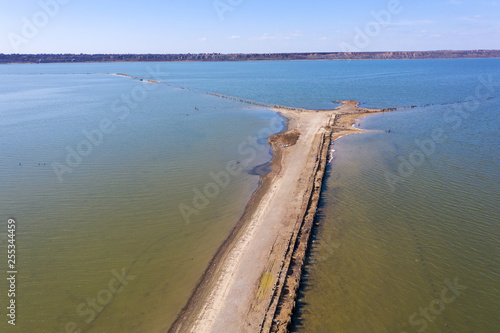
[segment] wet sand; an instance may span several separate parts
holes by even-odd
[[[264,176],[261,185],[248,205],[245,213],[209,265],[188,303],[168,332],[286,332],[293,312],[304,259],[319,198],[324,174],[330,157],[330,146],[332,141],[341,136],[361,131],[353,126],[355,120],[371,114],[390,110],[367,109],[359,107],[359,103],[352,101],[341,101],[342,105],[334,110],[310,110],[279,107],[272,109],[288,119],[288,130],[269,139],[273,152],[272,171]]]

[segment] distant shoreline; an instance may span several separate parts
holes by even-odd
[[[298,53],[262,53],[240,54],[203,53],[199,54],[4,54],[0,53],[0,64],[29,64],[52,63],[99,63],[122,62],[230,62],[253,61],[280,61],[321,60],[401,60],[424,59],[475,59],[500,58],[500,50],[464,50],[458,51],[446,50],[444,51],[405,51],[383,52],[320,52]]]

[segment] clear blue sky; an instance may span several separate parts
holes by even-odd
[[[357,51],[432,50],[457,49],[500,49],[500,0],[362,0],[358,1],[320,0],[146,0],[0,0],[0,53],[207,53],[324,52],[348,50]],[[388,11],[390,3],[399,3],[398,10],[393,10],[389,17],[385,16],[382,24],[376,22],[371,12]],[[57,3],[63,2],[54,10],[43,10],[40,3]],[[370,36],[361,36],[360,32],[370,32]],[[36,30],[26,28],[33,23]]]

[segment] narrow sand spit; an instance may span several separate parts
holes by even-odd
[[[283,108],[272,109],[289,119],[287,131],[270,138],[273,151],[272,172],[264,176],[261,186],[250,202],[244,215],[208,267],[187,305],[168,332],[218,333],[223,332],[286,332],[294,307],[304,258],[318,202],[325,169],[329,159],[331,141],[342,135],[360,131],[352,126],[356,119],[371,114],[390,110],[361,109],[356,101],[342,101],[342,106],[336,109],[315,111],[299,109]]]
[[[392,109],[372,109],[360,108],[357,101],[333,101],[342,105],[334,110],[311,110],[276,107],[272,109],[288,119],[288,130],[269,139],[273,152],[272,171],[264,176],[261,185],[252,198],[243,216],[217,252],[204,273],[187,304],[171,327],[169,333],[194,333],[287,332],[294,309],[304,261],[316,212],[325,171],[330,158],[330,145],[337,137],[361,131],[353,125],[357,119],[375,113],[396,110]],[[262,107],[266,105],[222,94],[206,93],[215,96]],[[160,82],[120,73],[114,75],[155,83]]]

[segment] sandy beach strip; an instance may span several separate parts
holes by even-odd
[[[342,105],[333,110],[309,110],[278,106],[270,109],[279,113],[287,119],[287,130],[269,138],[273,153],[271,172],[262,177],[262,182],[247,206],[244,214],[212,259],[184,308],[167,332],[174,333],[193,332],[197,333],[242,332],[287,332],[295,306],[305,257],[320,195],[326,167],[331,159],[331,143],[341,136],[362,131],[354,125],[356,120],[369,115],[396,109],[369,109],[359,107],[359,103],[354,101],[333,101]],[[257,107],[268,107],[260,103],[218,93],[206,93],[216,97],[234,100]],[[160,82],[120,73],[112,73],[119,76],[155,83]]]
[[[198,333],[219,332],[286,332],[294,309],[303,263],[318,202],[324,173],[330,157],[330,145],[333,140],[343,135],[361,131],[352,126],[356,120],[364,116],[389,110],[359,108],[359,103],[352,101],[341,101],[342,105],[334,110],[310,110],[286,108],[272,109],[288,119],[288,130],[269,138],[273,151],[272,171],[263,177],[261,185],[251,200],[244,215],[212,260],[189,301],[168,332],[194,332]]]

